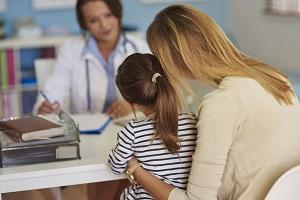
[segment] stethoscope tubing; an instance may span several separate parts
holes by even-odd
[[[92,111],[91,105],[91,101],[90,80],[89,63],[89,60],[87,59],[85,59],[85,65],[86,83],[87,89],[86,87],[87,104],[87,111],[90,112]],[[126,45],[127,43],[131,45],[135,52],[137,52],[137,47],[135,43],[127,38],[125,33],[123,33],[124,41],[122,45],[124,49],[125,54],[127,54],[127,50]]]

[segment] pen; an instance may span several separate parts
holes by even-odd
[[[43,91],[40,91],[40,93],[45,100],[49,102],[50,102],[50,101]]]
[[[51,103],[49,99],[43,91],[40,91],[41,96],[46,100],[46,101]],[[59,111],[53,110],[53,112],[57,114],[59,117],[62,112],[61,108]]]

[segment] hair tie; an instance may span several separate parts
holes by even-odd
[[[158,77],[162,77],[160,73],[155,73],[152,77],[152,82],[155,83],[156,83],[156,78]]]

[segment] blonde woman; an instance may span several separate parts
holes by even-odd
[[[186,191],[164,183],[141,167],[137,167],[133,172],[134,178],[156,199],[194,199],[243,199],[256,200],[263,199],[274,182],[283,172],[300,163],[300,111],[299,102],[286,76],[272,67],[249,57],[238,50],[228,39],[216,23],[208,16],[195,8],[184,5],[174,5],[164,9],[157,15],[147,31],[147,37],[148,43],[154,55],[158,57],[167,76],[173,85],[184,85],[184,78],[192,78],[209,84],[217,88],[205,97],[199,108],[198,133],[197,144]],[[137,160],[131,160],[128,166],[130,170],[137,165]]]

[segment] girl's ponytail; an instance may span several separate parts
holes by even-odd
[[[156,84],[157,90],[157,94],[155,106],[155,112],[156,130],[155,137],[161,138],[167,148],[171,153],[175,153],[180,148],[179,141],[177,137],[178,127],[178,108],[180,107],[178,98],[174,89],[169,82],[165,76],[163,77],[156,77]]]

